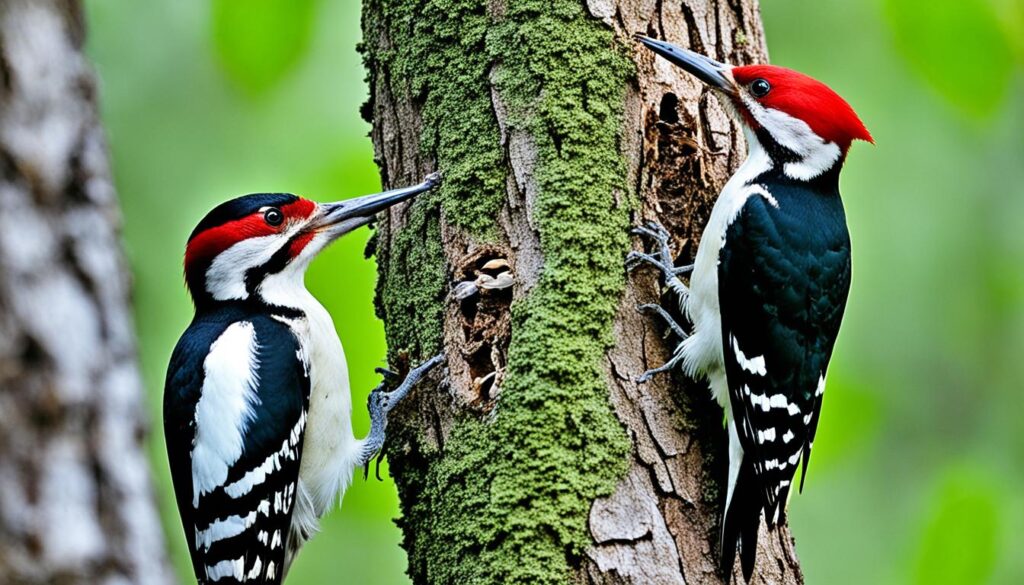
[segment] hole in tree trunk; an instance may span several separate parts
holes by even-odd
[[[671,124],[678,123],[679,117],[677,109],[679,101],[677,96],[673,93],[667,93],[663,95],[660,105],[659,112],[659,117],[661,121]]]

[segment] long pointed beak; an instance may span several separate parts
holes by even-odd
[[[637,34],[635,38],[656,53],[695,76],[703,82],[711,87],[732,95],[736,93],[735,84],[729,72],[730,67],[698,53],[661,41],[643,35]]]
[[[315,220],[315,229],[321,229],[328,228],[335,238],[373,221],[377,213],[432,189],[440,182],[440,173],[434,173],[425,177],[422,182],[414,186],[392,190],[380,193],[358,197],[340,202],[321,204],[321,216]]]

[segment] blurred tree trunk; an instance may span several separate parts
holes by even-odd
[[[97,110],[95,80],[83,54],[84,26],[80,3],[73,0],[1,0],[0,5],[0,443],[0,583],[172,583],[142,440],[146,431],[130,308],[128,271],[120,248],[118,210]]]
[[[746,153],[741,133],[705,88],[630,40],[631,33],[644,32],[736,64],[767,59],[756,0],[412,0],[364,0],[364,53],[372,90],[366,111],[383,180],[389,187],[410,184],[435,167],[445,173],[440,191],[386,216],[373,243],[380,265],[378,305],[394,360],[407,353],[417,361],[444,347],[448,355],[447,392],[422,389],[395,417],[388,452],[402,504],[404,541],[415,583],[720,583],[716,570],[727,451],[721,413],[703,384],[659,378],[644,386],[633,381],[644,369],[665,362],[672,347],[634,306],[658,299],[655,276],[648,271],[627,280],[622,261],[630,246],[628,226],[655,217],[669,227],[682,260],[692,257],[715,196]],[[755,583],[802,583],[788,527],[770,534],[762,530]]]

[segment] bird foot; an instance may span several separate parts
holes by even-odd
[[[642,265],[647,264],[656,267],[661,273],[663,281],[668,285],[679,276],[691,273],[693,269],[693,264],[679,267],[674,265],[674,255],[671,250],[670,242],[671,236],[660,223],[653,221],[648,221],[644,225],[635,227],[630,230],[630,234],[653,240],[658,250],[650,254],[633,250],[626,256],[626,269],[631,272]]]
[[[682,353],[677,351],[669,361],[658,367],[646,371],[636,378],[636,383],[641,384],[645,383],[658,374],[670,371],[678,365],[682,358]]]
[[[393,372],[378,367],[376,371],[386,378],[368,397],[368,406],[371,422],[370,432],[363,441],[363,445],[358,466],[365,466],[364,477],[368,474],[369,463],[380,451],[384,443],[387,424],[387,416],[410,392],[413,387],[435,367],[444,360],[444,354],[439,354],[410,371],[404,380],[394,390],[388,391],[383,389],[389,380],[397,380],[398,376]],[[377,475],[379,479],[379,458]]]
[[[654,313],[662,318],[666,323],[672,332],[680,339],[680,343],[689,336],[667,311],[659,305],[655,304],[643,304],[637,306],[638,312],[645,313]],[[667,362],[660,366],[646,371],[636,378],[636,382],[640,384],[645,383],[659,373],[667,372],[674,368],[682,359],[682,353],[677,345],[672,358]]]
[[[670,244],[671,236],[661,224],[655,221],[648,221],[644,225],[634,227],[630,233],[653,241],[656,249],[652,254],[633,250],[626,256],[626,269],[631,271],[644,264],[652,265],[660,271],[663,284],[680,296],[680,302],[684,304],[689,291],[678,276],[689,274],[693,271],[693,264],[679,267],[674,265],[674,257]],[[689,336],[668,312],[658,304],[644,304],[638,306],[637,310],[642,313],[653,313],[661,317],[680,342]],[[637,383],[645,383],[657,374],[670,371],[682,360],[682,353],[677,347],[672,358],[663,365],[646,371],[636,379]]]
[[[390,369],[382,367],[374,367],[374,372],[383,377],[382,384],[390,383],[394,383],[399,381],[400,377],[398,373]]]
[[[678,337],[680,342],[690,336],[661,305],[655,304],[642,304],[637,306],[637,311],[641,313],[654,313],[662,318],[673,333]]]

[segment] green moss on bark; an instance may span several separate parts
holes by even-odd
[[[421,152],[433,156],[445,176],[434,201],[440,200],[447,221],[476,234],[487,234],[505,200],[504,190],[506,174],[498,124],[491,105],[488,79],[490,62],[485,51],[486,39],[491,21],[487,13],[487,3],[478,0],[365,0],[364,7],[365,61],[371,76],[385,74],[393,96],[398,100],[412,99],[419,107],[422,118]],[[383,37],[389,40],[388,47],[377,46],[376,40]]]
[[[385,265],[378,287],[378,315],[387,322],[386,337],[392,354],[403,349],[420,356],[437,350],[442,340],[441,323],[446,287],[446,264],[441,246],[438,208],[443,209],[446,221],[486,238],[505,199],[504,189],[506,172],[498,125],[490,103],[488,75],[490,63],[484,50],[489,22],[485,3],[478,0],[365,0],[364,5],[364,42],[362,49],[372,88],[382,74],[394,99],[415,101],[423,121],[419,151],[434,159],[445,175],[439,189],[413,203],[407,225],[396,234],[386,254],[387,265],[414,269],[388,270]]]
[[[509,108],[510,126],[530,133],[538,153],[533,178],[538,188],[532,214],[545,262],[540,279],[525,299],[515,304],[507,370],[496,417],[486,422],[466,416],[453,427],[442,453],[430,450],[410,429],[399,430],[413,450],[395,457],[391,465],[402,496],[404,530],[412,577],[419,583],[565,583],[589,542],[587,519],[593,499],[609,494],[625,473],[630,443],[609,402],[604,356],[612,341],[610,328],[624,283],[622,257],[628,247],[625,172],[620,146],[624,93],[633,69],[608,28],[588,16],[581,0],[514,0],[495,16],[487,16],[487,0],[369,0],[364,4],[367,41],[374,46],[374,35],[384,32],[392,49],[369,51],[368,65],[390,73],[395,91],[408,84],[423,101],[423,152],[435,153],[447,176],[440,197],[446,219],[481,235],[503,203],[506,169],[493,112],[488,79]],[[428,268],[405,261],[385,267],[385,289],[380,298],[392,347],[427,346],[416,329],[425,326],[396,309],[418,294],[403,283],[411,274]],[[407,237],[410,251],[435,235],[409,226],[397,239],[392,255]],[[410,69],[425,61],[431,73],[421,76]],[[445,166],[445,157],[467,157],[452,161],[454,172]],[[443,111],[427,112],[441,102]],[[399,46],[418,47],[409,54]]]

